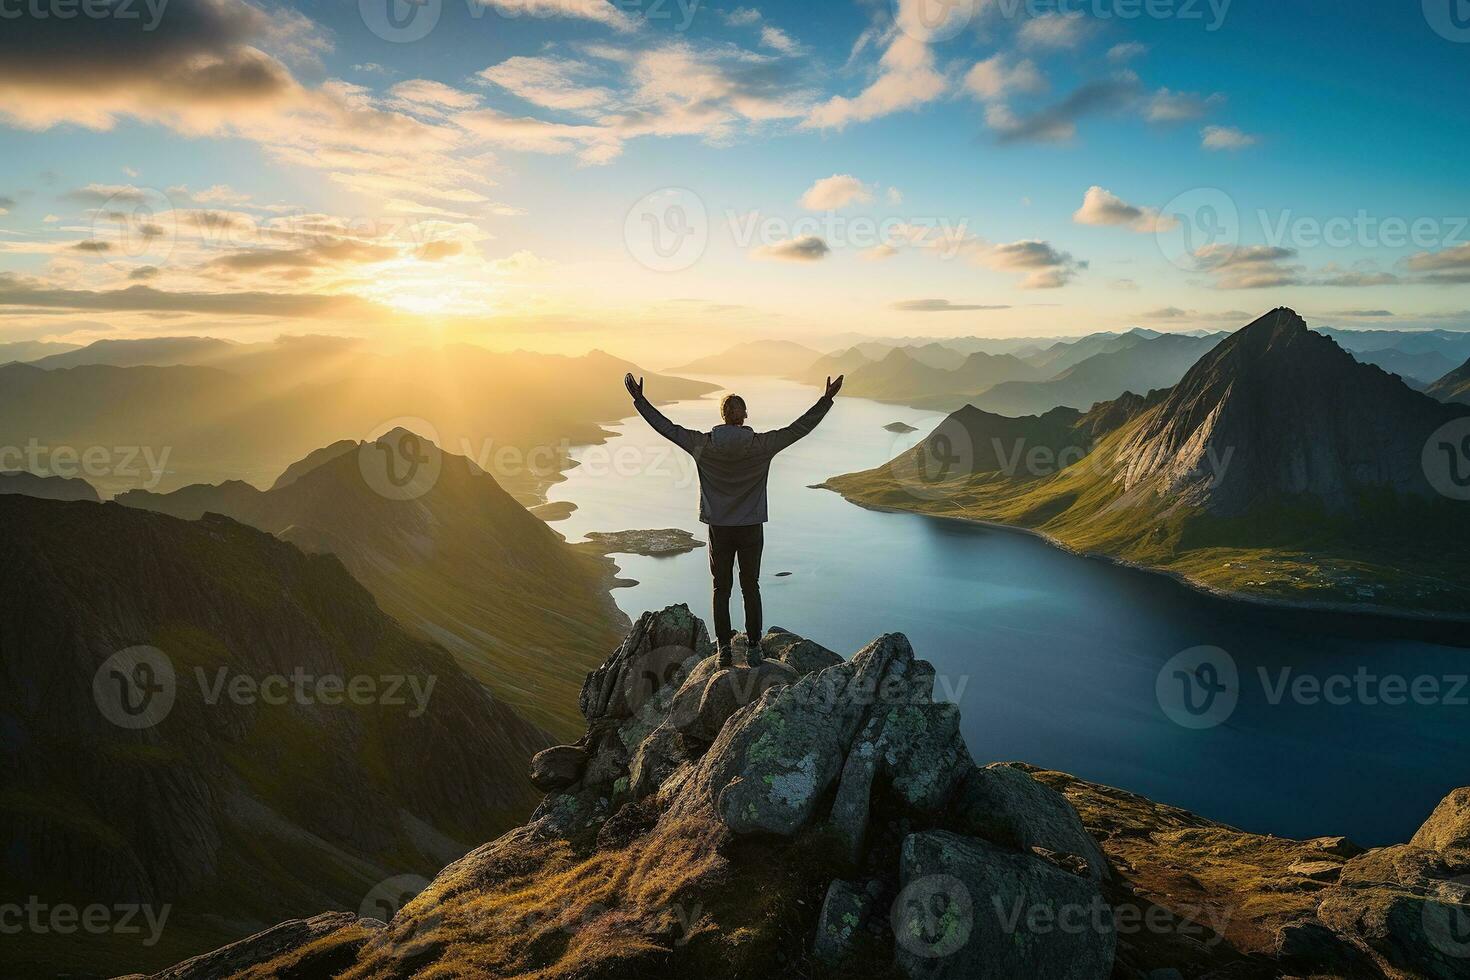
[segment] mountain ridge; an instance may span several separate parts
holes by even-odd
[[[976,445],[965,415],[946,418],[920,446],[873,470],[831,478],[823,485],[862,505],[994,523],[1032,531],[1063,547],[1171,574],[1195,588],[1262,602],[1433,617],[1466,617],[1470,598],[1454,543],[1468,536],[1462,503],[1431,482],[1426,444],[1444,426],[1466,416],[1464,410],[1434,401],[1378,368],[1363,364],[1288,311],[1278,309],[1241,329],[1198,361],[1174,388],[1099,405],[1092,409],[1093,433],[1075,419],[1072,431],[1041,438],[1045,466],[1030,465],[1015,433],[999,454]],[[1019,471],[989,468],[998,454],[1028,464]]]
[[[546,730],[564,729],[571,717],[565,708],[584,671],[614,645],[624,621],[605,591],[612,574],[608,561],[569,547],[561,536],[529,512],[473,461],[449,452],[405,429],[395,429],[372,443],[333,444],[291,465],[268,492],[243,483],[191,486],[163,495],[131,490],[117,502],[193,520],[213,511],[269,532],[308,551],[334,554],[406,628],[446,647],[470,673],[496,689],[508,703]],[[425,461],[404,494],[398,494],[387,468],[422,455]],[[562,651],[553,661],[543,655],[547,644]]]
[[[0,495],[0,521],[11,559],[27,571],[0,581],[0,711],[13,752],[0,754],[0,818],[8,842],[0,866],[7,894],[40,895],[48,901],[168,904],[175,914],[157,947],[121,934],[44,932],[7,937],[7,972],[27,965],[95,974],[127,964],[158,966],[276,921],[287,907],[305,912],[356,902],[375,882],[399,873],[430,873],[472,845],[522,820],[534,796],[519,775],[527,757],[550,741],[462,671],[443,649],[412,636],[384,613],[334,556],[308,554],[263,532],[215,514],[194,522],[108,503],[65,502]],[[369,699],[346,699],[346,692],[365,690]],[[335,694],[319,680],[338,680]]]

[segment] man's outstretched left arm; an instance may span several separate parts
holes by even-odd
[[[788,426],[762,434],[760,438],[764,441],[767,451],[773,455],[783,450],[812,432],[832,408],[834,396],[841,390],[844,377],[840,375],[835,382],[829,377],[827,381],[825,393],[808,411]]]
[[[706,434],[697,432],[678,425],[666,417],[653,406],[643,394],[643,378],[635,380],[630,373],[624,376],[625,385],[633,399],[634,408],[657,433],[691,454],[696,453],[703,445],[707,438]]]

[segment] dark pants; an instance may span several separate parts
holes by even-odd
[[[709,559],[713,582],[713,596],[715,639],[722,648],[727,648],[733,635],[729,607],[733,585],[734,566],[738,557],[740,586],[744,605],[746,632],[751,643],[758,642],[762,634],[762,609],[759,585],[759,575],[763,543],[763,524],[743,526],[709,526]]]

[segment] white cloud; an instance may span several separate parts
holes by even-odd
[[[1245,149],[1258,143],[1256,137],[1233,127],[1217,126],[1207,126],[1201,132],[1203,148],[1214,151],[1231,151]]]
[[[479,77],[533,104],[550,109],[578,112],[599,109],[613,102],[613,93],[605,87],[582,84],[582,80],[596,73],[587,63],[564,58],[516,56],[479,72]]]
[[[862,181],[851,175],[834,175],[816,181],[803,195],[800,202],[802,207],[816,211],[835,210],[843,208],[855,203],[870,203],[873,199],[873,193]]]
[[[1019,34],[1022,43],[1028,47],[1061,49],[1076,47],[1090,32],[1093,24],[1080,13],[1048,13],[1031,19],[1024,23]]]
[[[1148,52],[1148,46],[1139,42],[1126,42],[1115,45],[1109,49],[1107,56],[1109,60],[1115,63],[1123,63],[1142,56]]]
[[[1102,187],[1094,185],[1086,192],[1083,204],[1073,215],[1074,223],[1098,226],[1122,226],[1138,233],[1152,233],[1171,230],[1178,227],[1178,219],[1171,216],[1164,216],[1154,209],[1129,204]]]
[[[983,101],[990,102],[1003,98],[1012,92],[1031,93],[1042,91],[1048,86],[1032,60],[1023,60],[1008,68],[1005,55],[997,54],[974,65],[965,77],[965,87],[973,95]]]
[[[528,16],[540,18],[563,17],[596,21],[621,32],[631,32],[637,28],[639,22],[606,0],[475,0],[480,3],[495,8],[508,17]]]
[[[947,87],[946,78],[936,69],[934,55],[927,44],[905,33],[896,33],[879,62],[878,77],[856,97],[835,96],[815,108],[803,124],[810,128],[842,128],[852,122],[862,122],[928,103],[942,95]]]
[[[886,198],[889,205],[894,206],[902,205],[904,198],[903,192],[897,187],[888,187],[886,194]]]
[[[1218,92],[1205,97],[1194,93],[1176,92],[1162,87],[1149,101],[1146,113],[1148,120],[1154,122],[1177,122],[1198,119],[1210,109],[1225,102],[1225,96]]]
[[[890,244],[883,243],[865,250],[860,253],[861,257],[868,261],[882,261],[895,257],[898,253],[898,248]]]
[[[551,267],[554,263],[528,250],[519,250],[506,257],[488,262],[487,267],[493,274],[510,277],[520,277],[529,276],[546,270]]]
[[[761,43],[765,46],[787,56],[793,56],[799,54],[803,50],[800,44],[785,31],[772,25],[765,25],[761,31]]]
[[[479,102],[474,94],[462,91],[436,81],[423,79],[413,79],[396,84],[389,91],[390,96],[406,111],[452,109],[459,110],[471,108]]]
[[[803,117],[810,110],[809,94],[791,84],[788,71],[777,58],[728,45],[699,46],[683,40],[628,52],[622,64],[621,85],[588,87],[573,84],[587,66],[554,58],[517,58],[488,69],[482,76],[540,104],[578,112],[589,120],[581,125],[552,122],[528,116],[518,118],[489,108],[453,116],[453,121],[489,142],[526,152],[561,153],[576,151],[584,164],[604,164],[618,157],[626,140],[648,136],[698,136],[714,144],[726,143],[759,124]]]
[[[760,11],[752,8],[740,7],[732,11],[723,13],[722,16],[726,23],[732,26],[751,26],[760,22],[762,18]]]

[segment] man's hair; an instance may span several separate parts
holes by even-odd
[[[732,416],[738,415],[743,418],[747,413],[746,403],[740,395],[734,393],[725,395],[720,404],[720,413],[723,420],[728,424],[733,424]]]

